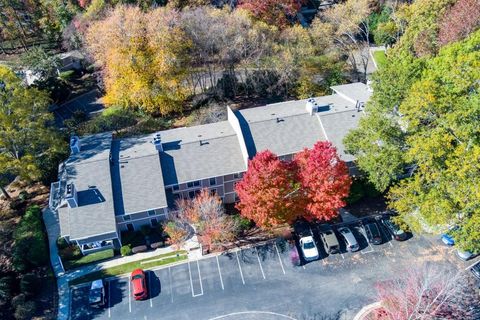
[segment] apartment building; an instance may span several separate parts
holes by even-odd
[[[345,153],[342,141],[348,131],[356,127],[361,116],[364,103],[368,101],[372,91],[361,82],[332,87],[332,95],[303,100],[291,101],[236,111],[228,108],[226,121],[197,126],[172,129],[140,137],[120,139],[112,139],[112,133],[103,133],[80,138],[73,137],[71,143],[71,155],[59,168],[59,181],[52,185],[50,207],[58,212],[61,235],[70,241],[77,243],[84,254],[110,248],[121,247],[121,230],[137,230],[143,225],[156,225],[167,218],[169,213],[175,210],[175,200],[179,198],[192,198],[204,187],[219,195],[226,204],[236,202],[235,184],[247,169],[248,161],[258,152],[268,149],[283,159],[290,159],[297,153],[305,148],[310,148],[318,141],[331,141],[336,147],[341,158],[352,167],[353,157]]]

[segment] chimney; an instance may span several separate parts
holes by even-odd
[[[70,146],[71,154],[75,154],[79,153],[81,149],[81,145],[80,140],[78,136],[72,136],[70,139]]]
[[[312,115],[316,112],[315,101],[313,98],[309,98],[306,103],[306,109],[309,114]]]
[[[69,183],[71,184],[67,184],[66,188],[65,197],[69,207],[72,208],[78,207],[78,201],[77,192],[73,183]]]
[[[152,142],[154,145],[157,151],[162,152],[163,152],[163,147],[161,139],[161,137],[160,133],[156,133]]]

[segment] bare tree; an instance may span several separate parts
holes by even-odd
[[[313,32],[320,41],[328,40],[343,53],[347,55],[354,72],[359,73],[358,66],[361,66],[364,80],[366,78],[367,66],[370,58],[369,51],[370,44],[369,37],[370,29],[368,17],[371,12],[371,0],[348,0],[343,3],[334,6],[319,14],[313,24]]]
[[[383,304],[375,319],[402,320],[410,320],[457,319],[472,320],[477,319],[480,314],[480,308],[477,295],[466,273],[459,273],[445,266],[426,264],[420,267],[414,267],[404,272],[401,278],[394,280],[377,283],[378,300]]]

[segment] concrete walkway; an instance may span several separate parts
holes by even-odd
[[[43,217],[48,235],[50,254],[50,259],[53,270],[57,279],[57,285],[59,298],[57,320],[68,320],[70,311],[70,293],[69,282],[76,278],[96,271],[121,265],[132,262],[155,257],[159,255],[169,253],[174,251],[171,247],[159,248],[153,251],[138,253],[130,256],[118,258],[66,271],[65,271],[58,253],[56,242],[60,234],[59,222],[57,213],[46,207],[43,211]],[[202,257],[202,251],[195,234],[185,242],[183,249],[187,250],[189,260],[196,260]]]

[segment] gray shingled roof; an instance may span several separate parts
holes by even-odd
[[[115,205],[115,211],[116,215],[128,214],[166,207],[167,203],[159,154],[152,143],[153,135],[131,138],[114,141],[112,145],[112,156],[113,160],[112,171],[112,179],[114,191]]]
[[[74,183],[77,191],[79,206],[75,208],[64,207],[59,209],[59,214],[63,214],[68,213],[68,218],[63,217],[60,223],[68,223],[68,227],[64,225],[62,229],[69,232],[70,239],[80,239],[107,233],[116,232],[116,227],[114,215],[113,199],[110,172],[109,158],[111,139],[111,133],[104,133],[81,138],[81,152],[73,155],[65,162],[64,170],[65,170],[66,183]]]
[[[345,152],[345,148],[343,144],[343,139],[350,130],[357,127],[359,119],[363,116],[363,112],[360,112],[354,109],[333,113],[324,113],[326,114],[319,113],[318,116],[322,123],[327,139],[337,148],[337,152],[341,159],[347,162],[355,160],[355,157]]]
[[[246,165],[243,159],[239,144],[238,139],[228,120],[210,124],[191,127],[179,128],[160,132],[164,151],[160,153],[161,164],[165,186],[189,182],[234,173],[246,171]]]
[[[356,103],[357,100],[361,102],[367,102],[372,94],[372,91],[368,90],[368,86],[360,82],[355,83],[347,84],[342,85],[334,86],[330,88],[335,91],[337,94],[345,96],[348,99],[353,103]]]
[[[307,100],[299,100],[267,105],[267,106],[241,110],[236,113],[239,116],[250,157],[254,156],[256,152],[259,152],[267,149],[280,156],[299,152],[304,148],[310,148],[318,141],[327,140],[320,124],[319,118],[314,115],[310,115],[306,109],[306,104]],[[315,100],[319,106],[329,106],[318,113],[322,114],[328,114],[341,111],[354,109],[355,105],[338,95],[329,95],[331,96],[317,97]]]

